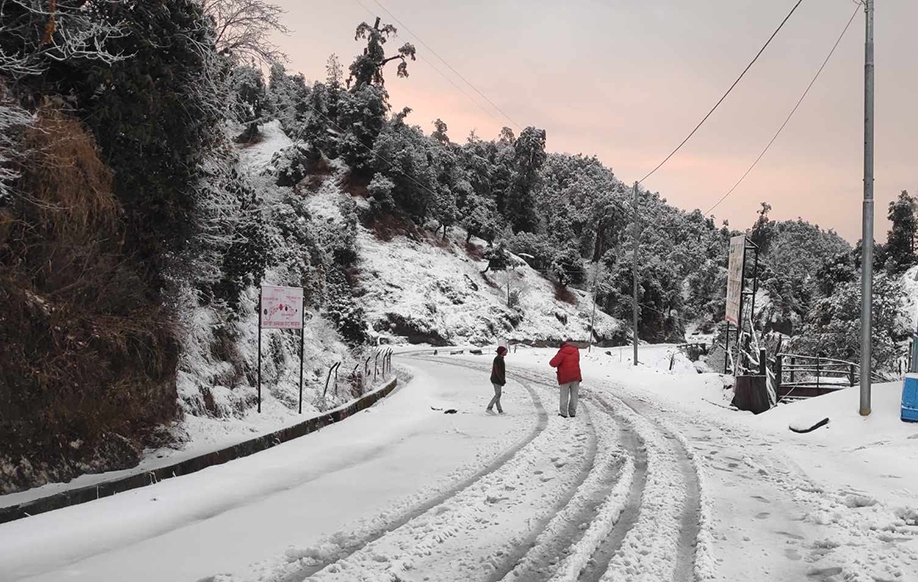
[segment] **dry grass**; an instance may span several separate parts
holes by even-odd
[[[383,242],[388,242],[398,236],[404,236],[413,240],[423,240],[426,236],[414,223],[410,218],[392,214],[388,214],[380,216],[374,216],[366,213],[360,218],[363,226],[371,230],[376,238]]]
[[[124,234],[121,207],[112,194],[112,174],[99,158],[91,135],[76,121],[49,107],[40,112],[39,122],[23,136],[24,159],[18,197],[0,217],[0,387],[0,440],[10,457],[59,463],[96,463],[117,434],[140,447],[157,425],[176,416],[175,368],[179,352],[171,321],[142,275],[143,269],[122,253]]]
[[[575,294],[570,289],[555,282],[553,283],[554,289],[554,296],[556,300],[564,302],[576,306],[578,302]]]

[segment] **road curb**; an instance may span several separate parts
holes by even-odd
[[[41,513],[87,502],[156,483],[162,480],[189,474],[253,454],[308,434],[345,419],[371,406],[392,392],[397,385],[397,378],[393,378],[386,384],[354,401],[318,416],[306,420],[298,424],[215,451],[185,460],[174,464],[92,485],[61,492],[16,505],[0,508],[0,524],[13,521]]]

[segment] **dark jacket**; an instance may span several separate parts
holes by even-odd
[[[492,366],[492,370],[490,380],[492,384],[504,386],[506,382],[506,375],[504,357],[498,354],[494,359]]]
[[[577,347],[571,344],[563,342],[558,352],[549,363],[550,366],[557,368],[557,378],[559,385],[582,380],[579,362],[579,351]]]

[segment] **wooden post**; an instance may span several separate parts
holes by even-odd
[[[855,384],[855,376],[856,378],[855,369],[855,364],[851,363],[849,365],[849,384],[852,388]]]
[[[767,372],[766,351],[763,347],[762,349],[761,347],[759,355],[759,371],[760,375],[767,377]]]
[[[790,366],[791,364],[790,379],[790,383],[793,385],[795,382],[795,358],[791,356]]]

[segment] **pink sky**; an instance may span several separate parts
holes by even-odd
[[[546,129],[549,151],[595,154],[627,184],[643,177],[680,142],[726,90],[797,0],[626,1],[622,0],[507,0],[451,2],[432,0],[378,0],[416,36],[403,27],[387,46],[390,52],[405,42],[413,42],[422,58],[409,64],[410,78],[398,79],[392,62],[386,83],[393,109],[413,108],[409,121],[429,132],[436,117],[447,122],[451,139],[462,142],[473,128],[482,138],[495,138],[503,125],[519,129],[485,101],[419,42],[417,36],[516,122]],[[751,226],[761,201],[769,201],[774,219],[803,219],[837,231],[851,242],[860,239],[863,159],[863,84],[864,18],[862,10],[797,114],[747,180],[712,213],[736,229]],[[806,87],[854,10],[853,0],[806,0],[738,87],[688,144],[644,184],[681,208],[707,210],[734,184],[771,138]],[[918,195],[918,48],[912,31],[918,16],[916,0],[876,0],[876,239],[886,241],[886,206],[902,189]],[[345,68],[363,48],[353,38],[355,26],[378,15],[393,22],[375,0],[315,2],[273,0],[287,10],[286,24],[294,32],[274,39],[289,56],[288,69],[304,73],[308,80],[324,79],[327,55],[337,52]],[[466,91],[471,100],[436,71],[434,65]]]

